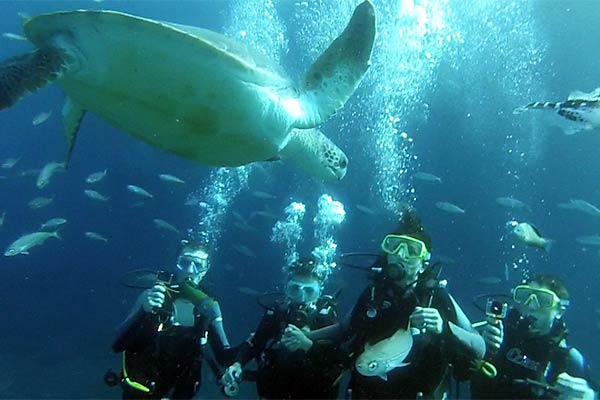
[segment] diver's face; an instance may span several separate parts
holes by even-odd
[[[313,277],[300,275],[292,275],[286,285],[285,293],[291,303],[299,305],[307,305],[315,302],[319,299],[321,292],[321,288],[319,280]]]
[[[523,317],[533,317],[534,319],[529,328],[530,333],[535,336],[541,336],[549,334],[556,319],[560,318],[563,312],[560,305],[557,305],[551,308],[542,308],[537,301],[532,300],[527,302],[526,304],[518,304],[518,310]],[[533,288],[544,288],[535,282],[527,284]]]
[[[407,283],[415,281],[418,278],[419,274],[423,272],[424,268],[424,261],[421,259],[406,259],[396,254],[387,254],[387,261],[388,265],[387,272],[388,277],[399,283]]]
[[[205,253],[199,254],[182,253],[179,256],[177,260],[176,276],[179,282],[188,281],[197,286],[203,279],[207,272],[209,267],[207,254],[206,256]]]

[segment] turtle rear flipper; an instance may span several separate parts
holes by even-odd
[[[26,95],[40,89],[58,78],[67,67],[66,54],[62,51],[55,49],[40,49],[29,53],[13,57],[6,60],[0,64],[0,109],[8,108],[13,105]]]

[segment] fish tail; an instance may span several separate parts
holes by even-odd
[[[533,102],[521,107],[516,108],[513,110],[513,114],[519,114],[524,112],[528,110],[537,109],[542,109],[559,110],[563,105],[563,103],[559,102],[558,103],[548,102]]]
[[[543,244],[543,248],[546,253],[549,253],[553,245],[554,241],[549,239],[546,239]]]
[[[51,232],[52,237],[54,237],[60,240],[62,240],[62,237],[59,235],[59,231],[57,230],[53,232]]]

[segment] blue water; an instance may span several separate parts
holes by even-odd
[[[600,354],[593,343],[600,331],[600,306],[596,286],[600,281],[600,255],[597,248],[576,243],[576,236],[600,234],[600,219],[557,208],[556,204],[576,197],[600,205],[598,150],[600,135],[594,131],[571,137],[543,122],[543,111],[513,116],[512,109],[532,101],[561,101],[573,90],[591,91],[598,86],[596,57],[600,36],[595,21],[600,5],[590,1],[470,2],[468,6],[459,1],[413,1],[375,0],[379,29],[372,66],[360,88],[341,111],[323,126],[323,131],[346,152],[350,161],[347,177],[340,183],[322,183],[311,179],[289,162],[268,163],[247,170],[248,185],[226,186],[229,194],[221,217],[209,228],[216,230],[212,269],[205,280],[221,303],[230,340],[237,344],[253,330],[262,312],[251,297],[237,290],[242,286],[259,292],[275,290],[282,281],[283,246],[270,240],[273,219],[253,220],[257,233],[237,230],[233,210],[246,217],[253,211],[266,209],[284,218],[284,209],[292,200],[307,204],[300,253],[310,252],[315,245],[312,224],[319,195],[327,193],[345,204],[346,219],[333,233],[339,252],[377,251],[382,236],[396,225],[399,201],[415,205],[434,241],[434,253],[453,258],[457,263],[444,267],[449,287],[473,321],[483,317],[473,306],[470,298],[484,292],[506,292],[528,274],[552,272],[566,279],[572,305],[565,318],[570,328],[570,343],[579,348],[594,366],[600,365]],[[125,316],[139,292],[118,285],[124,272],[138,268],[171,268],[179,247],[179,237],[155,227],[152,218],[163,218],[184,231],[207,232],[201,221],[207,215],[196,205],[184,206],[189,197],[210,203],[206,190],[215,184],[214,169],[191,163],[148,146],[120,132],[89,112],[84,118],[68,172],[57,174],[43,190],[36,189],[34,177],[20,177],[18,172],[63,159],[65,142],[59,117],[64,95],[53,84],[0,113],[0,159],[21,158],[12,170],[0,170],[0,212],[6,209],[6,222],[0,229],[0,248],[55,216],[69,220],[59,240],[49,241],[27,255],[0,258],[0,398],[117,398],[119,390],[106,388],[101,380],[106,368],[119,368],[120,358],[109,351],[115,328]],[[205,27],[235,36],[247,31],[247,44],[265,51],[296,79],[344,26],[356,2],[236,1],[2,2],[1,31],[20,33],[18,12],[37,13],[83,8],[119,10],[161,20]],[[545,236],[556,241],[549,255],[514,243],[503,225],[512,218],[534,223]],[[340,307],[347,311],[366,282],[364,274],[343,268],[331,276],[329,290],[344,286]],[[512,211],[496,206],[495,197],[511,195],[529,204],[533,211]],[[0,59],[28,51],[27,43],[1,38]],[[140,199],[125,189],[129,183],[141,186],[156,196],[141,207],[130,207]],[[428,171],[443,177],[441,185],[411,180],[414,171]],[[435,207],[436,201],[452,201],[467,211],[461,215],[448,214]],[[50,207],[32,211],[26,203],[39,195],[55,198]],[[107,204],[93,202],[82,193],[90,187],[112,198]],[[108,167],[108,177],[96,185],[85,184],[85,176]],[[160,173],[174,174],[188,182],[183,187],[158,180]],[[216,396],[213,378],[207,373],[200,395]],[[52,117],[40,126],[30,124],[34,115],[52,109]],[[95,231],[110,239],[106,244],[83,237],[84,231]],[[255,252],[255,258],[242,255],[232,247],[241,243]],[[277,199],[263,200],[251,195],[256,189],[273,194]],[[478,281],[491,275],[503,282],[487,286]],[[361,212],[355,205],[368,206],[376,215]],[[509,280],[504,280],[505,263],[510,267]],[[402,130],[414,141],[400,140]]]

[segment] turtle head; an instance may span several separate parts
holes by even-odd
[[[302,169],[315,178],[328,181],[338,181],[344,178],[347,170],[348,159],[344,152],[320,131],[317,129],[293,129],[287,144],[280,152],[282,157],[294,160]]]

